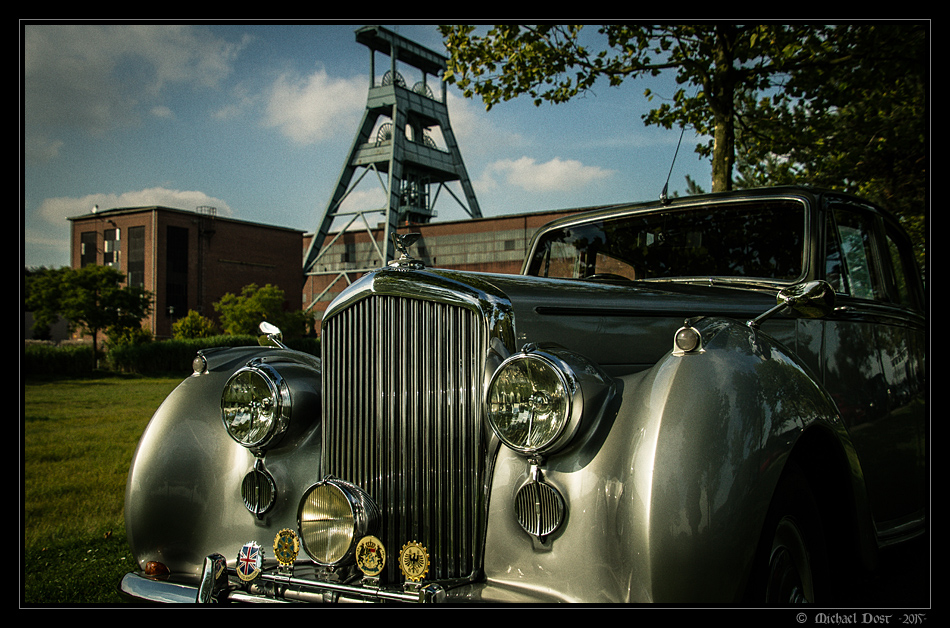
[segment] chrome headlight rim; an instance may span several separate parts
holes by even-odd
[[[527,345],[522,351],[505,359],[493,373],[486,386],[484,400],[485,415],[492,432],[509,448],[523,455],[529,456],[553,453],[561,449],[570,442],[578,428],[583,411],[583,397],[578,377],[568,363],[553,353],[539,349],[533,345]],[[524,361],[533,361],[552,374],[559,383],[554,392],[562,396],[564,411],[551,434],[540,443],[528,444],[522,441],[514,441],[497,422],[497,413],[492,410],[492,397],[502,375]]]
[[[253,450],[261,450],[272,444],[286,431],[290,421],[292,405],[290,390],[285,380],[276,369],[269,365],[259,362],[254,362],[235,371],[228,380],[222,392],[221,405],[221,416],[223,425],[231,438],[246,448]],[[232,415],[229,419],[228,396],[234,392],[233,386],[237,386],[241,378],[257,377],[259,382],[263,382],[268,392],[267,396],[271,409],[267,427],[251,436],[244,436],[237,430]],[[255,405],[260,400],[254,400]]]
[[[379,524],[379,510],[372,498],[361,488],[351,483],[332,477],[328,477],[312,485],[305,491],[299,503],[297,515],[297,527],[302,549],[313,562],[324,567],[336,567],[353,563],[357,544],[364,536],[376,534]],[[321,521],[329,521],[330,519],[319,519],[320,512],[307,512],[313,505],[312,498],[316,492],[323,490],[333,491],[335,495],[342,498],[349,509],[350,521],[334,527],[329,533],[343,536],[345,543],[336,543],[326,534],[317,534]],[[330,554],[330,545],[335,545],[336,549]]]

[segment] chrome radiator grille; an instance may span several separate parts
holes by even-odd
[[[384,518],[379,535],[388,551],[387,576],[391,582],[401,580],[396,561],[401,546],[415,540],[426,546],[431,559],[427,579],[468,577],[476,570],[480,544],[479,523],[482,519],[485,442],[479,419],[480,400],[486,345],[484,326],[477,313],[458,306],[415,299],[377,295],[363,299],[325,322],[322,339],[324,388],[324,473],[358,484],[374,498]]]

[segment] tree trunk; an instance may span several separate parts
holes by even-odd
[[[94,370],[98,370],[99,366],[98,336],[97,330],[93,330],[92,337],[93,361],[93,366]]]
[[[738,79],[734,67],[734,56],[733,52],[738,34],[735,27],[730,24],[720,24],[715,27],[716,40],[714,66],[711,85],[707,86],[710,100],[710,107],[715,120],[714,143],[712,161],[712,185],[713,193],[732,190],[732,175],[735,158],[735,87]]]
[[[712,162],[712,192],[728,191],[732,189],[732,175],[735,157],[735,135],[734,124],[732,115],[724,115],[718,118],[715,128]]]

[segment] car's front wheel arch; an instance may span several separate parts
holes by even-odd
[[[806,476],[797,463],[790,461],[784,470],[766,517],[747,592],[747,602],[758,605],[769,604],[823,603],[830,594],[830,577],[825,529],[817,501],[810,487]]]

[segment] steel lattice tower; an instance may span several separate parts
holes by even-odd
[[[429,222],[435,214],[435,203],[442,189],[448,192],[473,219],[482,216],[450,124],[446,102],[446,86],[440,75],[446,68],[446,58],[381,26],[367,26],[356,30],[356,40],[370,49],[370,84],[366,107],[359,128],[321,222],[304,257],[304,275],[338,275],[323,292],[326,293],[339,278],[374,270],[394,259],[393,235],[398,224]],[[345,231],[355,227],[364,227],[370,234],[379,263],[363,268],[332,269],[333,265],[320,261],[323,255]],[[368,173],[376,173],[385,190],[386,206],[367,209],[342,209],[341,204]],[[422,71],[422,80],[410,87],[397,70],[397,62]],[[383,241],[375,241],[368,216],[385,216]],[[376,52],[389,55],[389,68],[378,85],[376,78]],[[458,197],[446,184],[455,181],[460,182],[464,199]],[[437,146],[431,135],[436,126],[445,144],[444,149]],[[429,84],[429,78],[439,83],[440,93],[437,98]],[[339,230],[331,239],[331,227]],[[320,300],[322,293],[308,307]]]

